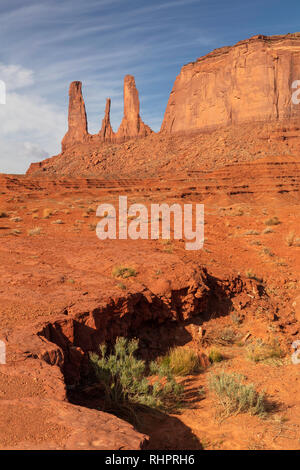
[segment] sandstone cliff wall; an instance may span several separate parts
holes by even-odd
[[[267,121],[285,119],[300,118],[300,105],[293,104],[291,99],[293,91],[292,84],[294,80],[300,80],[300,33],[281,36],[258,36],[239,42],[235,46],[218,49],[192,63],[185,65],[176,79],[168,103],[162,125],[161,131],[169,133],[193,131],[225,125],[257,121]]]

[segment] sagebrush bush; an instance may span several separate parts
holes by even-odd
[[[130,277],[134,277],[138,274],[137,273],[135,269],[131,267],[121,266],[117,266],[112,270],[112,274],[114,277],[121,278],[125,279]]]
[[[266,412],[265,394],[263,392],[259,393],[256,390],[253,384],[246,385],[242,383],[243,377],[238,374],[221,372],[216,374],[211,374],[209,378],[209,388],[216,394],[219,404],[223,407],[223,416],[229,416],[233,414],[245,413],[249,413],[252,415],[256,415],[263,416]]]
[[[184,376],[193,374],[199,372],[201,368],[199,357],[193,350],[187,348],[179,347],[175,347],[169,350],[167,355],[162,358],[161,364],[166,366],[170,368],[171,372],[178,376]]]
[[[129,340],[120,336],[116,341],[113,352],[107,354],[107,348],[104,344],[100,346],[101,357],[95,353],[90,353],[90,359],[97,379],[104,389],[105,393],[105,398],[107,406],[113,409],[129,409],[136,404],[143,405],[153,408],[166,409],[178,402],[183,391],[183,387],[176,382],[169,368],[156,362],[150,363],[150,375],[158,377],[156,379],[150,380],[145,361],[137,359],[135,356],[139,343],[137,339]]]

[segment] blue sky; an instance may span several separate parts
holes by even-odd
[[[269,35],[300,31],[300,0],[174,0],[59,0],[0,0],[0,77],[7,85],[7,105],[0,105],[0,172],[24,173],[30,163],[60,152],[60,140],[66,131],[69,82],[81,79],[87,109],[90,133],[98,132],[103,116],[106,96],[112,98],[111,118],[113,127],[116,131],[123,115],[122,91],[124,74],[134,74],[140,95],[142,119],[155,130],[159,130],[169,95],[175,79],[183,65],[219,47],[234,44],[238,41],[259,33]]]

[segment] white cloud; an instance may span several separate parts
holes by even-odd
[[[0,165],[2,173],[24,173],[28,168],[30,163],[39,161],[48,157],[49,156],[46,151],[37,144],[30,142],[19,142],[7,140],[3,142],[1,137]]]
[[[0,70],[0,77],[5,81],[11,76],[11,89],[16,90],[7,92],[5,105],[0,105],[0,167],[2,172],[22,173],[27,170],[31,162],[37,161],[60,152],[60,144],[66,125],[66,115],[59,107],[52,104],[43,99],[38,95],[32,92],[25,92],[21,89],[34,83],[34,75],[32,71],[21,67],[17,65],[6,66],[1,63]],[[1,76],[1,70],[5,73]]]
[[[18,65],[6,65],[0,62],[0,79],[6,84],[6,88],[8,91],[12,91],[23,88],[30,85],[34,84],[33,71],[22,67]]]

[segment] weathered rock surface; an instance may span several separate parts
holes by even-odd
[[[234,328],[235,334],[251,332],[253,338],[270,339],[270,328],[286,344],[290,355],[292,342],[298,337],[300,324],[293,301],[299,294],[299,248],[288,246],[284,241],[291,230],[298,235],[299,189],[300,164],[292,157],[269,158],[227,166],[213,172],[193,171],[178,179],[162,178],[151,179],[39,178],[11,175],[0,175],[0,206],[5,215],[1,218],[0,275],[1,308],[0,315],[0,339],[7,343],[7,365],[0,367],[0,448],[117,449],[182,449],[199,448],[205,436],[216,437],[221,431],[214,426],[215,409],[214,397],[203,398],[195,415],[194,391],[207,386],[207,374],[203,372],[189,383],[187,393],[192,403],[178,415],[153,417],[146,413],[138,432],[126,423],[98,410],[103,408],[87,394],[76,399],[74,387],[87,371],[87,354],[103,341],[111,342],[118,336],[139,337],[142,356],[150,359],[162,355],[173,345],[192,347],[199,352],[199,325],[205,332],[204,339],[217,338],[217,329]],[[98,240],[95,231],[97,205],[105,201],[117,207],[119,194],[126,194],[131,202],[142,202],[148,206],[153,202],[182,203],[205,202],[205,249],[198,252],[187,252],[181,240],[173,241],[167,246],[159,240]],[[278,367],[252,364],[234,347],[229,371],[242,373],[273,397],[287,407],[289,421],[296,425],[295,437],[288,435],[283,444],[274,442],[274,423],[269,424],[269,447],[296,448],[299,440],[300,410],[297,376],[293,363]],[[224,448],[245,448],[254,432],[265,432],[265,422],[240,414],[226,429]],[[119,264],[133,267],[138,274],[134,277],[120,280],[112,275],[113,268]],[[275,215],[282,222],[266,233],[266,219]],[[265,281],[262,285],[244,275],[250,268]],[[239,327],[234,326],[232,313],[238,314],[243,320]],[[52,210],[52,215],[44,219],[45,208]],[[33,227],[40,227],[40,233],[30,234]],[[287,390],[285,384],[293,379],[292,386]],[[212,347],[208,340],[205,354]],[[54,224],[60,218],[64,224]]]
[[[110,142],[114,140],[114,134],[110,121],[110,117],[111,101],[109,97],[106,101],[105,115],[103,120],[101,129],[99,133],[101,140],[105,141]]]
[[[134,77],[130,75],[126,75],[124,81],[124,116],[120,126],[116,135],[117,141],[123,141],[135,137],[144,137],[152,132],[149,126],[145,125],[140,116],[140,105],[138,93],[136,86]]]
[[[71,83],[69,90],[69,106],[68,127],[68,131],[64,138],[62,142],[62,149],[63,151],[67,148],[77,143],[81,143],[86,141],[88,137],[88,133],[87,118],[86,114],[85,105],[82,94],[82,83],[77,81]]]
[[[134,76],[127,75],[124,79],[124,116],[117,133],[114,133],[110,121],[110,115],[111,101],[108,97],[106,101],[105,113],[101,128],[98,134],[92,135],[88,133],[88,127],[87,118],[84,101],[82,94],[82,83],[77,81],[71,83],[69,91],[69,104],[68,131],[62,141],[62,153],[83,143],[87,143],[87,145],[97,145],[103,146],[103,143],[119,142],[123,142],[131,138],[145,137],[153,132],[142,120],[140,116],[140,106],[138,92],[136,86]]]
[[[177,78],[170,96],[161,129],[168,133],[197,131],[212,127],[249,122],[300,118],[300,106],[292,103],[292,83],[300,78],[300,33],[277,36],[265,36],[259,35],[240,42],[232,47],[223,47],[214,51],[192,63],[185,65]]]

